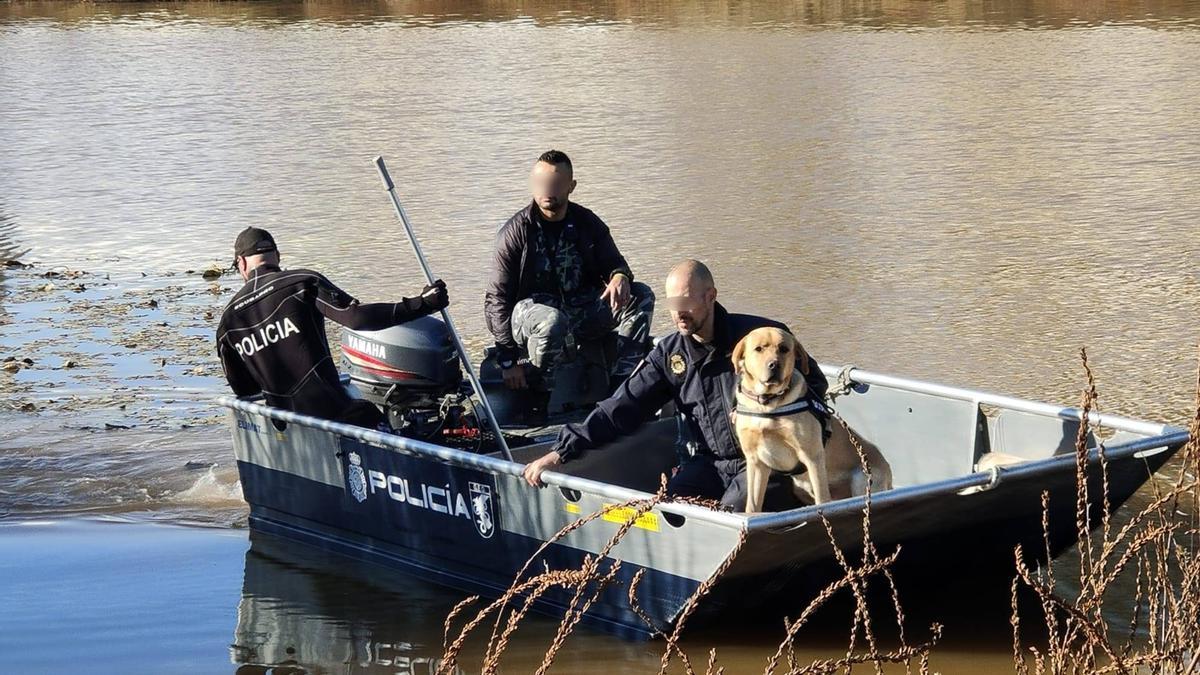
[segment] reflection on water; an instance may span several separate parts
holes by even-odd
[[[239,673],[291,672],[302,673],[348,672],[426,675],[442,664],[444,620],[464,594],[428,584],[390,569],[355,561],[251,530],[241,598],[230,653]],[[1011,636],[1006,607],[973,609],[970,617],[941,614],[937,621],[948,622],[947,639],[935,653],[931,664],[937,672],[1008,672],[1012,665],[1005,641]],[[752,613],[690,629],[682,645],[694,659],[716,647],[720,663],[731,672],[759,672],[782,638],[782,622],[764,621]],[[658,672],[663,642],[629,642],[581,628],[572,634],[557,657],[555,671],[580,675],[640,674]],[[828,608],[817,612],[796,643],[796,658],[803,663],[845,655],[850,612],[848,604],[831,613]],[[505,672],[528,673],[538,669],[559,625],[558,619],[534,614],[527,615],[502,657]],[[467,644],[453,673],[475,672],[481,662],[490,624],[486,622]],[[876,632],[885,645],[894,626],[882,610],[876,618]],[[929,623],[909,615],[909,640],[925,633]],[[482,605],[475,604],[457,618],[451,640]],[[966,585],[954,587],[967,595]]]
[[[433,674],[441,663],[444,618],[464,595],[431,585],[387,569],[350,560],[252,531],[250,548],[247,552],[244,582],[230,654],[240,673],[266,672],[270,668],[294,668],[305,673],[338,672]],[[560,663],[561,672],[584,673],[644,672],[658,663],[657,648],[579,631],[571,640],[573,645]],[[515,672],[533,672],[541,662],[545,646],[552,640],[559,622],[534,615],[522,623],[521,636],[510,648],[504,663]],[[598,649],[607,653],[608,662],[588,664],[588,654]],[[462,661],[463,665],[477,664],[481,656],[469,646]],[[469,672],[459,666],[450,672]]]
[[[346,561],[320,557],[319,551],[308,552],[253,532],[247,553],[244,582],[230,653],[239,674],[261,672],[326,672],[351,667],[357,672],[402,672],[422,675],[436,673],[442,653],[435,623],[427,618],[448,612],[456,600],[452,594],[415,583],[409,584],[404,593],[346,575]]]
[[[18,258],[22,251],[19,247],[19,241],[17,223],[9,215],[2,200],[0,200],[0,263]]]
[[[421,27],[458,24],[466,22],[527,22],[541,26],[581,26],[628,23],[643,27],[729,27],[759,29],[784,29],[808,26],[852,26],[886,28],[963,26],[985,28],[1053,28],[1124,24],[1161,28],[1193,25],[1200,16],[1195,3],[1188,0],[1070,0],[1012,2],[1008,0],[913,2],[909,0],[811,0],[807,2],[741,2],[734,0],[695,2],[574,2],[567,4],[543,0],[466,3],[443,0],[362,1],[356,2],[256,3],[189,4],[185,3],[128,3],[80,4],[64,8],[55,3],[32,2],[14,3],[6,13],[8,17],[29,19],[50,17],[65,23],[101,21],[151,20],[169,22],[201,21],[243,25],[309,21],[352,26],[392,23]]]
[[[10,218],[4,206],[4,202],[0,199],[0,264],[16,259],[23,252],[17,248],[17,231],[16,222]],[[6,277],[4,268],[0,268],[0,327],[9,324],[12,320],[8,312],[6,299],[10,292],[5,285]]]

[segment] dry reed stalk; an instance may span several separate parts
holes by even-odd
[[[478,596],[469,596],[455,605],[447,615],[444,621],[443,644],[443,652],[449,651],[450,646],[450,641],[449,636],[453,620],[469,605],[476,602],[481,598]]]
[[[1035,673],[1178,673],[1195,671],[1200,655],[1200,559],[1196,554],[1199,482],[1195,479],[1200,447],[1200,370],[1198,366],[1195,410],[1189,425],[1190,436],[1181,453],[1181,469],[1172,486],[1164,492],[1158,482],[1150,482],[1155,497],[1114,534],[1111,525],[1108,460],[1103,443],[1096,443],[1101,495],[1088,495],[1090,460],[1087,438],[1092,432],[1088,413],[1095,409],[1098,396],[1086,352],[1081,349],[1081,359],[1086,376],[1080,427],[1076,440],[1076,534],[1080,565],[1078,594],[1073,598],[1062,597],[1056,586],[1050,557],[1049,502],[1043,494],[1043,533],[1048,561],[1044,570],[1032,571],[1024,562],[1020,546],[1015,551],[1017,573],[1013,582],[1012,614],[1014,667],[1023,675],[1030,672],[1021,647],[1020,632],[1021,619],[1016,592],[1020,584],[1037,594],[1047,629],[1046,654],[1031,646]],[[1133,575],[1134,603],[1120,643],[1113,642],[1105,612],[1109,590],[1121,579]],[[1092,532],[1089,508],[1098,500],[1101,512],[1097,533]],[[1179,511],[1180,501],[1188,497],[1190,511]]]
[[[1200,482],[1195,480],[1200,449],[1200,369],[1197,375],[1197,407],[1190,424],[1191,438],[1183,452],[1183,468],[1174,486],[1132,517],[1114,536],[1111,530],[1107,455],[1103,443],[1098,444],[1100,532],[1093,538],[1089,489],[1091,414],[1099,400],[1086,352],[1080,351],[1087,379],[1075,449],[1077,551],[1081,562],[1079,596],[1069,601],[1057,594],[1054,568],[1050,562],[1049,494],[1042,493],[1042,523],[1047,565],[1036,570],[1028,569],[1019,546],[1015,551],[1017,573],[1011,587],[1014,668],[1019,674],[1080,672],[1195,672],[1200,665],[1200,558],[1195,555],[1200,526],[1193,508],[1200,502]],[[863,507],[862,563],[853,566],[838,545],[830,523],[822,519],[843,575],[814,597],[795,621],[784,623],[785,636],[766,664],[764,675],[773,675],[786,654],[788,674],[849,672],[853,665],[871,663],[879,674],[886,663],[903,663],[910,674],[914,659],[922,673],[928,673],[928,656],[942,635],[941,625],[933,624],[929,641],[916,646],[907,645],[902,604],[891,569],[901,550],[881,557],[870,536],[871,491],[869,487]],[[574,593],[538,674],[547,673],[567,637],[606,587],[614,582],[621,563],[614,560],[603,574],[599,567],[640,516],[665,501],[665,481],[654,498],[617,504],[570,523],[538,549],[516,576],[508,592],[469,620],[453,643],[449,641],[451,623],[476,597],[458,604],[446,619],[446,654],[439,672],[451,670],[468,634],[494,613],[495,620],[483,672],[494,673],[516,627],[541,595],[553,587],[574,588]],[[849,589],[855,601],[849,648],[844,659],[815,661],[801,668],[795,661],[794,638],[817,610],[843,589]],[[521,582],[530,567],[552,543],[616,508],[634,511],[597,555],[587,557],[581,569],[549,571]],[[700,586],[686,604],[670,634],[655,624],[636,602],[642,571],[635,575],[628,591],[630,606],[652,631],[663,636],[666,644],[659,671],[664,674],[677,653],[688,675],[696,672],[678,641],[690,615],[733,561],[746,537],[742,539],[718,569]],[[1136,577],[1136,605],[1124,645],[1112,645],[1103,613],[1106,591],[1132,567]],[[867,583],[872,576],[882,575],[889,587],[900,639],[900,647],[883,653],[877,641],[868,604]],[[1048,635],[1045,651],[1031,645],[1032,671],[1021,644],[1020,585],[1030,588],[1039,600]],[[1190,528],[1178,521],[1178,503],[1183,496],[1191,497]],[[1137,626],[1144,615],[1148,634],[1143,650],[1136,650]],[[721,674],[715,650],[710,650],[705,675]],[[508,603],[522,594],[525,598],[500,629]],[[863,450],[852,433],[851,438],[869,480],[869,468]],[[867,653],[853,653],[859,632],[867,644]],[[1172,583],[1172,568],[1182,581]]]
[[[535,675],[542,675],[549,670],[555,656],[564,643],[567,636],[572,632],[586,610],[596,599],[615,574],[619,561],[614,561],[608,574],[596,584],[596,590],[588,600],[580,603],[585,588],[590,580],[595,578],[600,564],[635,525],[638,520],[666,498],[667,478],[664,474],[660,481],[660,488],[652,498],[638,502],[632,507],[633,513],[627,517],[603,548],[596,554],[587,559],[583,567],[584,580],[576,586],[575,593],[566,611],[541,667],[536,671]],[[601,509],[602,514],[612,509]]]
[[[1015,576],[1011,584],[1011,615],[1010,622],[1012,627],[1013,641],[1013,653],[1014,665],[1018,675],[1029,675],[1028,665],[1022,652],[1020,636],[1020,617],[1018,604],[1019,594],[1019,581]]]
[[[942,626],[934,624],[930,642],[912,646],[904,646],[892,651],[873,655],[867,654],[855,654],[836,660],[816,660],[807,666],[796,671],[796,675],[804,675],[810,673],[833,673],[844,668],[848,673],[851,666],[857,664],[872,663],[878,667],[885,663],[909,665],[913,659],[920,659],[927,655],[937,641],[942,637]]]
[[[552,572],[534,577],[541,581],[525,594],[525,601],[518,610],[510,613],[506,628],[499,638],[489,645],[481,670],[482,675],[493,675],[498,671],[501,656],[507,647],[509,641],[521,621],[532,607],[535,601],[547,591],[555,586],[566,586],[575,584],[582,580],[589,580],[589,575],[585,569],[560,576]],[[620,568],[620,563],[616,562],[611,567],[608,573],[596,580],[596,592],[586,605],[589,606],[594,599],[607,586]],[[552,660],[552,655],[557,649],[547,652],[547,659]]]
[[[632,611],[652,630],[652,636],[662,637],[666,643],[664,657],[673,651],[679,653],[686,672],[690,675],[694,672],[689,658],[679,645],[673,633],[668,634],[654,623],[641,607],[637,599],[637,592],[643,577],[645,570],[641,568],[635,575],[631,582],[628,592],[628,601]],[[710,660],[715,657],[715,648],[710,655]]]
[[[454,607],[445,621],[444,652],[438,672],[451,672],[458,667],[457,659],[469,635],[493,615],[494,621],[480,673],[491,675],[498,671],[501,658],[518,626],[539,598],[554,587],[573,589],[573,595],[537,673],[541,675],[550,669],[558,652],[588,610],[615,578],[621,567],[620,560],[612,560],[605,572],[600,571],[602,564],[639,519],[660,503],[679,501],[711,508],[720,506],[716,501],[691,498],[666,498],[666,476],[662,477],[659,491],[650,499],[634,500],[605,507],[568,524],[535,551],[517,574],[507,592],[477,612],[476,616],[465,624],[453,642],[448,639],[453,619],[478,597],[468,598]],[[615,510],[628,510],[622,517],[622,524],[597,554],[587,556],[579,570],[549,570],[522,581],[532,565],[550,545],[587,524]],[[712,576],[699,586],[682,610],[671,635],[664,635],[668,645],[667,661],[672,649],[679,654],[689,675],[695,672],[690,659],[678,645],[678,636],[691,613],[717,580],[728,568],[745,540],[744,531],[738,543]],[[639,570],[629,587],[630,606],[654,632],[664,634],[636,603],[636,591],[644,570]],[[715,668],[715,650],[710,656],[710,670],[723,673],[723,668]],[[505,612],[519,596],[523,601],[505,616]]]
[[[610,512],[621,509],[640,509],[645,507],[647,511],[662,499],[661,495],[665,493],[666,475],[661,480],[659,493],[647,500],[630,500],[626,502],[602,508],[594,512],[568,524],[539,547],[518,572],[515,576],[512,585],[517,585],[533,563],[553,544],[575,531]],[[497,641],[503,612],[497,614],[489,641],[489,645]],[[629,529],[618,530],[622,537]],[[636,520],[631,518],[630,524]],[[638,517],[644,512],[639,512]]]
[[[548,583],[556,583],[560,585],[573,584],[580,576],[579,571],[551,571],[534,577],[520,584],[513,586],[504,594],[478,612],[461,630],[458,638],[445,649],[438,673],[452,673],[457,665],[457,658],[463,647],[469,634],[482,623],[488,616],[506,606],[510,600],[529,591]],[[456,609],[466,604],[464,600]]]
[[[607,573],[595,581],[595,588],[590,597],[576,609],[567,612],[562,621],[553,643],[547,651],[540,668],[536,671],[537,675],[541,675],[549,670],[558,652],[564,643],[566,638],[573,630],[586,612],[608,585],[612,583],[621,566],[620,561],[614,561]],[[595,573],[593,568],[588,574],[593,577]],[[580,587],[585,583],[581,582]]]
[[[680,658],[686,662],[687,657],[683,650],[678,647],[678,642],[684,627],[701,600],[708,594],[712,586],[728,569],[742,548],[747,538],[747,532],[743,529],[740,534],[738,542],[714,572],[705,581],[701,583],[688,600],[676,620],[674,629],[667,643],[675,645],[675,650],[680,654]],[[664,653],[660,667],[660,675],[664,675],[671,660],[672,650],[668,649]],[[689,675],[693,672],[690,663],[685,663]]]
[[[717,653],[715,648],[711,648],[709,654],[709,658],[706,669],[705,675],[723,675],[725,668],[717,666]]]
[[[635,515],[622,526],[604,549],[605,554],[626,534],[638,517],[646,512],[662,499],[662,489],[659,494],[644,500],[633,500],[603,508],[565,526],[536,550],[519,571],[508,591],[478,612],[460,631],[458,637],[445,648],[438,672],[452,673],[457,666],[457,658],[470,634],[490,616],[495,614],[495,621],[485,654],[484,667],[497,668],[502,654],[516,626],[515,621],[502,632],[500,628],[505,610],[513,599],[534,590],[539,597],[554,586],[572,587],[576,589],[575,600],[579,599],[584,587],[596,580],[596,568],[603,556],[589,556],[581,570],[566,571],[562,570],[548,571],[523,582],[519,580],[528,572],[531,566],[551,544],[615,509],[633,508]],[[578,603],[573,602],[564,617],[555,638],[555,644],[560,645],[578,620],[571,620]],[[445,628],[448,637],[452,619],[475,599],[469,598],[457,605],[446,619]],[[535,599],[528,600],[517,612],[523,617]]]
[[[847,587],[859,578],[869,576],[878,572],[884,567],[894,563],[899,553],[899,548],[890,555],[867,566],[853,569],[841,578],[829,584],[809,602],[798,618],[787,627],[784,638],[774,655],[769,658],[763,675],[768,675],[774,673],[785,650],[790,648],[795,636],[801,628],[821,606],[825,605],[835,593]]]

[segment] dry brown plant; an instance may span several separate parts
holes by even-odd
[[[1145,673],[1200,674],[1200,556],[1196,555],[1200,526],[1195,507],[1200,497],[1197,464],[1200,454],[1200,372],[1198,368],[1196,405],[1177,480],[1166,490],[1153,481],[1154,499],[1120,528],[1115,528],[1110,514],[1108,463],[1103,442],[1094,449],[1088,447],[1093,432],[1089,415],[1097,409],[1098,394],[1085,349],[1080,352],[1087,383],[1082,395],[1082,420],[1075,444],[1076,486],[1075,521],[1079,565],[1078,592],[1072,598],[1062,594],[1051,562],[1031,569],[1020,546],[1015,549],[1016,573],[1011,585],[1011,617],[1014,670],[1020,675],[1095,673]],[[839,544],[829,520],[820,516],[842,575],[815,595],[794,620],[784,619],[782,641],[765,662],[763,675],[850,673],[854,666],[869,664],[877,675],[889,664],[903,664],[906,673],[930,673],[929,656],[942,637],[943,626],[932,623],[927,641],[909,644],[894,568],[902,548],[881,554],[871,538],[871,493],[869,487],[862,508],[861,558],[852,561]],[[536,675],[549,672],[562,646],[599,595],[615,582],[622,563],[609,555],[641,516],[663,503],[678,502],[719,509],[713,501],[667,497],[665,475],[656,495],[609,506],[568,524],[532,555],[505,594],[483,607],[450,639],[454,622],[478,597],[468,598],[454,607],[445,621],[444,655],[438,673],[454,673],[467,638],[491,618],[492,627],[480,672],[493,675],[515,631],[538,599],[553,588],[567,589],[573,594]],[[746,531],[720,566],[696,588],[671,627],[658,626],[639,605],[638,592],[644,570],[637,571],[626,590],[629,607],[664,644],[659,673],[664,675],[677,657],[685,675],[697,675],[696,662],[704,665],[704,675],[724,674],[715,648],[701,661],[693,661],[680,642],[689,618],[734,561],[746,540]],[[850,594],[854,606],[845,656],[800,663],[796,653],[797,636],[821,608],[842,592]],[[546,570],[524,578],[548,546],[618,508],[623,513],[622,524],[597,554],[587,556],[578,570]],[[887,584],[897,644],[889,649],[882,648],[866,591],[872,579]],[[1119,631],[1105,605],[1115,584],[1131,579],[1137,597]],[[1045,549],[1038,553],[1051,561],[1049,492],[1042,492],[1042,524]],[[1021,589],[1028,589],[1037,601],[1037,621],[1021,612]],[[863,449],[850,434],[869,482],[869,469]],[[1040,638],[1028,644],[1022,634],[1034,625]],[[1098,478],[1099,494],[1089,494],[1089,480]],[[1091,510],[1099,507],[1099,523]],[[837,423],[847,424],[834,412]]]
[[[1179,476],[1166,491],[1152,478],[1153,500],[1114,533],[1108,491],[1108,463],[1103,442],[1093,451],[1087,445],[1092,428],[1088,414],[1097,408],[1098,397],[1086,350],[1079,352],[1088,383],[1082,393],[1082,419],[1075,446],[1077,555],[1079,560],[1078,591],[1070,598],[1056,581],[1053,562],[1031,570],[1020,547],[1015,549],[1016,573],[1012,588],[1013,658],[1019,674],[1118,673],[1196,673],[1200,650],[1200,558],[1196,557],[1197,530],[1196,500],[1200,490],[1196,477],[1200,423],[1200,373],[1198,369],[1196,410],[1189,426],[1190,438],[1182,449]],[[1112,590],[1118,582],[1131,583],[1136,592],[1132,606],[1113,608]],[[1038,620],[1022,616],[1018,595],[1021,587],[1031,589],[1038,602]],[[1045,626],[1041,647],[1024,645],[1021,625]],[[1043,492],[1043,540],[1050,560],[1049,495]],[[1098,471],[1099,495],[1089,495],[1089,481]],[[1093,515],[1089,511],[1099,505],[1099,525]]]

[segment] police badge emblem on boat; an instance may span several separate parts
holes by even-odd
[[[489,538],[494,534],[495,524],[495,506],[490,485],[474,482],[469,482],[470,497],[475,526],[480,536],[484,538]]]
[[[365,501],[367,497],[367,484],[365,475],[361,465],[361,457],[356,452],[351,452],[348,457],[349,461],[347,471],[347,476],[348,486],[351,494],[357,502],[361,503]]]

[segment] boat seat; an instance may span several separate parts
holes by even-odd
[[[891,467],[894,487],[902,487],[964,476],[972,473],[976,456],[976,432],[979,416],[975,402],[941,397],[877,385],[868,385],[859,383],[849,392],[837,397],[832,406],[854,430],[878,447]]]
[[[1080,426],[1080,421],[999,408],[985,409],[987,438],[990,451],[1026,460],[1045,459],[1055,455],[1073,453]],[[1095,443],[1095,439],[1090,432],[1087,440],[1089,448]]]

